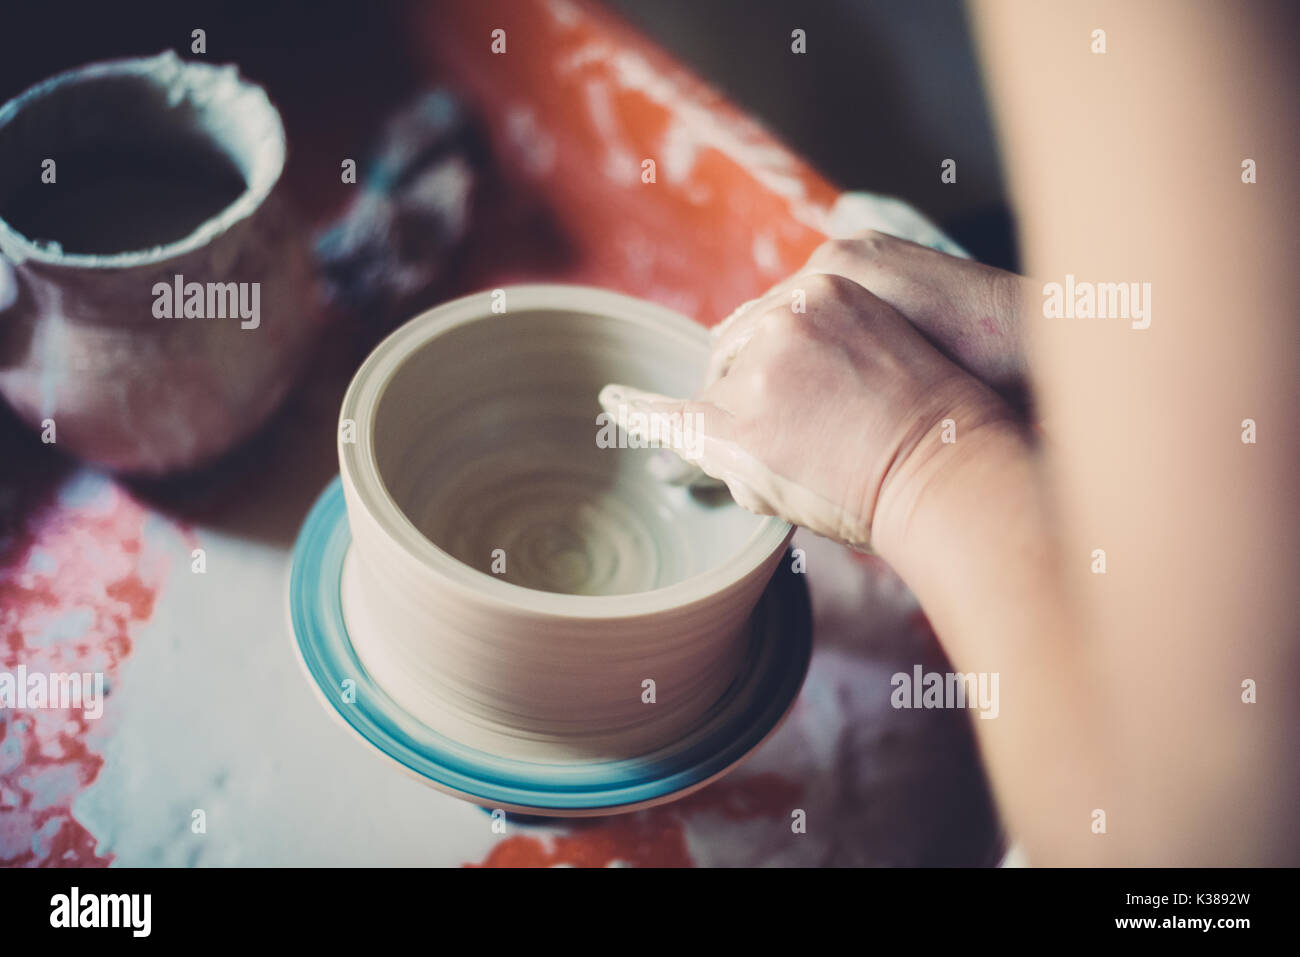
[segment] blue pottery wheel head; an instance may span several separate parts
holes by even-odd
[[[680,798],[702,787],[732,768],[774,731],[791,708],[806,675],[811,649],[810,607],[803,575],[792,572],[790,561],[782,561],[752,615],[749,656],[745,668],[695,730],[671,746],[630,759],[578,761],[562,764],[502,758],[464,745],[434,731],[397,705],[369,676],[352,647],[342,609],[341,584],[344,561],[351,541],[341,483],[337,477],[320,496],[306,519],[294,549],[288,592],[289,616],[296,652],[323,705],[351,732],[388,759],[431,786],[486,807],[541,816],[590,816],[625,812]]]

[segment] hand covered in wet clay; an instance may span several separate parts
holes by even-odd
[[[904,535],[907,514],[936,472],[981,443],[968,440],[990,431],[1018,432],[1018,417],[990,386],[1012,388],[1025,369],[1017,309],[1028,280],[875,233],[822,245],[799,273],[742,307],[714,330],[714,346],[706,388],[694,399],[671,398],[612,384],[601,391],[601,406],[634,429],[646,425],[648,440],[669,438],[678,456],[727,485],[737,503],[758,514],[774,514],[838,541],[862,548]]]

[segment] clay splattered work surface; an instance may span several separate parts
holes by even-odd
[[[268,430],[205,474],[148,486],[120,482],[66,461],[5,419],[0,431],[0,669],[104,672],[107,694],[103,718],[42,709],[0,711],[0,865],[271,865],[284,864],[663,865],[987,863],[997,860],[996,825],[968,726],[969,713],[892,709],[889,676],[899,671],[946,669],[928,625],[903,585],[879,563],[801,533],[813,603],[815,652],[807,684],[786,724],[732,775],[681,802],[618,818],[580,822],[512,822],[498,835],[483,811],[411,781],[353,741],[322,711],[293,657],[283,610],[289,549],[312,501],[334,473],[335,416],[348,374],[374,335],[335,315],[309,376]],[[497,167],[453,276],[432,299],[528,278],[593,283],[663,302],[710,323],[799,265],[828,229],[836,192],[756,126],[611,17],[586,4],[494,2],[411,8],[407,38],[420,83],[454,83],[486,123]],[[336,129],[300,126],[290,98],[281,101],[299,157],[323,156],[291,167],[294,191],[320,218],[334,157],[349,154]],[[487,64],[488,45],[467,42],[505,24],[512,39],[508,63]],[[661,157],[655,185],[641,183],[641,158]],[[796,809],[806,812],[806,834],[790,827]],[[195,573],[194,550],[203,549],[203,573]]]

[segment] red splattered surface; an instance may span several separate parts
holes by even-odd
[[[528,835],[506,837],[478,864],[466,864],[471,867],[547,867],[552,866],[603,867],[619,865],[642,867],[688,867],[694,865],[686,837],[686,817],[712,813],[728,821],[744,821],[760,818],[787,821],[801,794],[801,786],[773,773],[762,773],[736,781],[721,781],[679,802],[613,818],[571,825],[571,832],[544,838]]]
[[[131,650],[134,629],[149,619],[165,570],[159,559],[147,557],[143,539],[147,510],[107,479],[79,472],[70,489],[62,470],[38,469],[22,487],[6,486],[0,520],[0,668],[13,674],[21,664],[30,673],[104,673],[105,716],[92,719],[81,709],[0,709],[0,866],[107,866],[113,858],[97,854],[95,837],[73,817],[72,805],[78,793],[96,779],[102,765],[100,724],[111,721],[111,699],[118,686],[120,666]]]
[[[482,255],[467,263],[459,284],[468,289],[531,279],[562,279],[613,288],[664,303],[710,325],[802,264],[826,235],[827,214],[839,191],[753,120],[600,4],[567,0],[478,0],[474,3],[416,4],[410,8],[408,38],[415,63],[428,83],[446,82],[468,99],[487,130],[516,221],[494,229]],[[507,31],[507,54],[493,55],[490,38],[495,28]],[[646,160],[656,162],[654,183],[642,180]],[[527,237],[534,248],[523,251],[511,238]],[[538,244],[539,221],[551,232],[546,242]],[[488,204],[505,198],[488,189]],[[524,192],[533,199],[521,210]]]

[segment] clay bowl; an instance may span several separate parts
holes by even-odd
[[[597,394],[614,381],[669,394],[689,394],[702,379],[709,337],[699,325],[662,307],[598,289],[534,284],[505,289],[506,313],[494,313],[491,293],[466,297],[421,314],[381,343],[359,369],[343,401],[339,440],[340,469],[352,542],[343,570],[342,607],[357,655],[378,684],[404,709],[450,739],[500,756],[538,761],[606,760],[645,754],[679,739],[700,721],[741,670],[748,645],[748,620],[793,530],[780,520],[752,515],[729,501],[658,482],[649,464],[655,450],[600,447]]]

